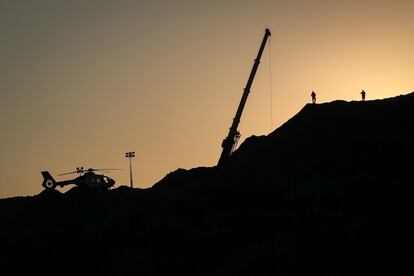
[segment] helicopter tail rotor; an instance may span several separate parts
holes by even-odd
[[[55,189],[55,188],[57,185],[56,181],[54,179],[50,174],[48,171],[42,171],[41,173],[44,179],[42,186],[46,189]]]

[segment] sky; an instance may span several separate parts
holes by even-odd
[[[221,143],[227,134],[266,28],[271,30],[272,36],[264,51],[239,127],[242,141],[252,135],[266,135],[284,123],[310,101],[310,92],[315,89],[318,103],[336,100],[359,100],[361,90],[365,89],[367,100],[391,97],[414,91],[414,50],[413,1],[351,0],[294,0],[218,1],[178,0],[172,1],[86,0],[0,0],[0,198],[38,194],[43,189],[40,171],[47,170],[58,180],[65,180],[72,176],[56,177],[79,166],[95,168],[123,168],[108,175],[120,186],[129,184],[129,164],[124,152],[135,151],[137,156],[132,160],[134,187],[145,188],[150,187],[170,172],[177,169],[216,165],[221,151]]]

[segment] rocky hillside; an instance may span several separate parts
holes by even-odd
[[[64,194],[57,191],[44,191],[34,197],[0,199],[0,266],[6,275],[29,271],[42,273],[116,275],[135,273],[143,275],[169,275],[174,273],[193,275],[300,275],[306,274],[345,275],[382,273],[386,269],[410,269],[412,244],[412,198],[414,194],[412,171],[414,151],[414,93],[377,101],[355,102],[336,101],[324,104],[307,105],[295,116],[268,136],[249,137],[222,167],[200,168],[172,172],[151,188],[143,190],[123,187],[104,192],[93,192],[75,188]]]

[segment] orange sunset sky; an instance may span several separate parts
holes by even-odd
[[[171,171],[181,168],[216,165],[221,151],[221,141],[226,136],[266,28],[272,31],[271,43],[267,45],[240,123],[241,141],[252,135],[266,135],[298,112],[310,99],[310,91],[316,90],[318,102],[327,102],[338,99],[359,101],[362,88],[367,92],[367,100],[396,96],[414,91],[414,20],[414,1],[351,0],[229,1],[176,1],[38,0],[0,0],[0,197],[37,194],[43,189],[40,171],[49,170],[52,175],[74,170],[78,166],[98,168],[120,168],[125,170],[111,173],[118,186],[129,182],[128,160],[124,157],[126,151],[136,151],[133,167],[135,187],[148,188]],[[269,113],[272,99],[273,115]]]

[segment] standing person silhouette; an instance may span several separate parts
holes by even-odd
[[[312,103],[315,104],[316,102],[316,94],[313,90],[311,94],[312,99]]]
[[[365,97],[366,93],[363,89],[361,93],[360,93],[362,97],[362,101],[365,101]]]

